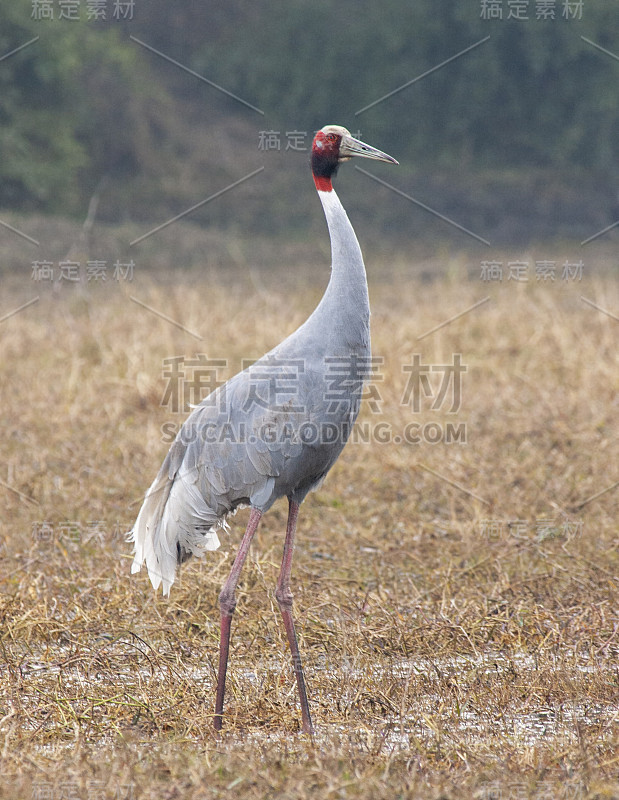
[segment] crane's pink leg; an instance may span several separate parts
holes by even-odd
[[[301,660],[297,640],[292,613],[292,604],[293,598],[290,588],[290,578],[294,546],[294,542],[299,506],[297,502],[289,501],[289,511],[282,563],[281,569],[275,593],[282,615],[290,647],[297,684],[300,699],[302,716],[302,728],[305,733],[313,734],[313,730]]]
[[[258,509],[252,508],[247,527],[230,573],[219,595],[220,613],[220,644],[218,678],[214,722],[215,730],[221,730],[223,718],[223,708],[232,616],[236,607],[235,592],[241,571],[248,553],[252,539],[258,527],[262,514]]]

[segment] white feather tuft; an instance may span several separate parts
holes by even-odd
[[[176,569],[179,562],[179,548],[192,555],[203,556],[206,551],[215,550],[221,545],[215,529],[224,523],[206,505],[194,482],[188,480],[186,475],[178,473],[173,480],[168,477],[167,469],[163,468],[147,492],[130,537],[134,543],[134,558],[131,569],[132,574],[137,573],[145,562],[151,583],[155,591],[162,585],[164,595],[168,595],[175,579]]]

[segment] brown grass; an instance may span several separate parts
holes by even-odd
[[[240,512],[220,551],[185,566],[169,600],[154,595],[144,574],[129,577],[130,546],[123,540],[165,452],[160,426],[184,419],[161,407],[163,358],[200,352],[229,359],[223,379],[299,325],[319,296],[322,273],[308,268],[291,277],[275,272],[258,284],[239,271],[237,281],[177,274],[158,281],[51,291],[21,281],[3,294],[0,316],[38,292],[40,302],[0,324],[2,425],[0,584],[0,796],[8,798],[277,798],[619,798],[617,552],[618,488],[588,500],[617,481],[618,392],[617,322],[579,299],[583,295],[617,315],[619,294],[611,276],[574,283],[483,284],[468,261],[453,259],[448,276],[431,284],[410,277],[404,260],[372,285],[374,353],[382,357],[379,414],[365,406],[361,423],[387,423],[396,435],[411,421],[466,424],[466,444],[350,443],[323,487],[302,508],[293,576],[295,610],[317,735],[314,743],[298,732],[301,716],[274,593],[287,511],[282,501],[264,519],[238,589],[224,733],[218,740],[211,729],[218,631],[217,596],[248,513]],[[400,402],[414,352],[427,364],[447,365],[458,352],[467,366],[458,414],[413,410]],[[130,293],[203,335],[202,343],[130,301]],[[420,341],[417,337],[488,295],[491,301]]]

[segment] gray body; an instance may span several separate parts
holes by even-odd
[[[132,571],[136,572],[145,561],[155,590],[162,583],[166,595],[173,581],[177,564],[192,554],[200,555],[219,546],[216,528],[225,523],[226,516],[243,504],[265,512],[281,496],[299,503],[322,481],[344,447],[358,413],[364,381],[369,371],[370,355],[369,304],[365,268],[356,235],[334,190],[318,192],[327,220],[332,246],[332,274],[323,298],[308,320],[274,349],[205,398],[184,423],[147,495],[131,534],[136,547]]]

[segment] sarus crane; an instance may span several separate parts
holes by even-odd
[[[282,562],[275,593],[282,615],[291,652],[301,706],[303,731],[311,734],[313,729],[293,619],[290,580],[298,509],[309,491],[319,486],[345,446],[358,413],[362,392],[370,367],[370,312],[366,271],[356,235],[331,182],[340,164],[354,156],[398,164],[392,157],[356,139],[342,126],[328,125],[317,132],[312,144],[311,165],[314,182],[325,213],[331,241],[332,267],[329,283],[319,304],[305,323],[267,354],[217,388],[196,407],[183,424],[146,496],[130,535],[135,547],[132,573],[139,571],[145,561],[152,586],[168,595],[179,563],[220,546],[216,528],[226,525],[226,517],[242,505],[250,506],[249,520],[231,570],[219,596],[220,616],[220,645],[214,728],[221,730],[232,617],[236,606],[235,590],[254,535],[263,514],[281,497],[288,498],[289,507]]]

